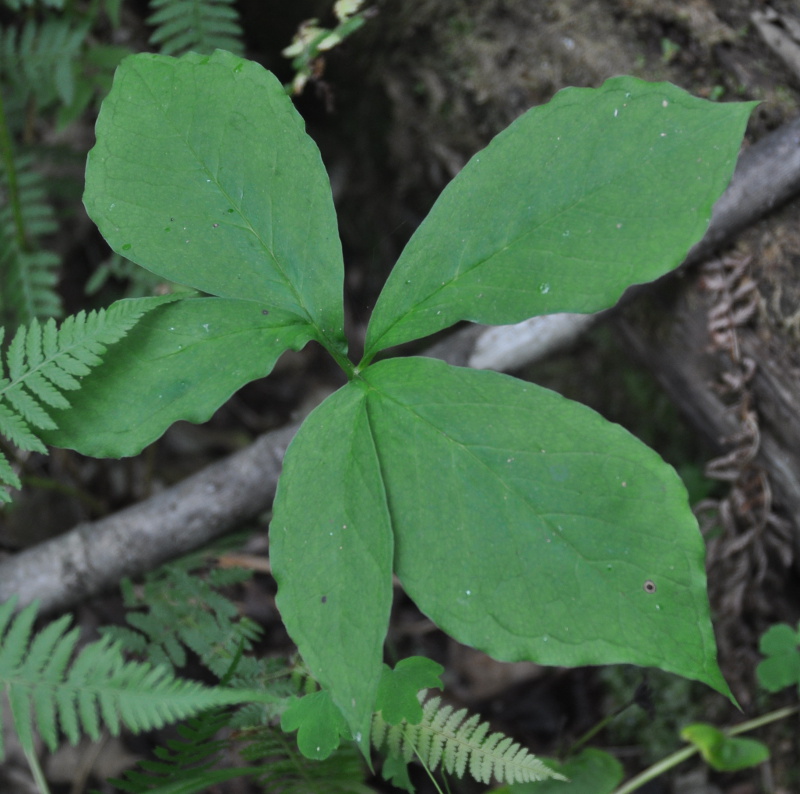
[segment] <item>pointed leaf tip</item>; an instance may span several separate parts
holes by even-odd
[[[715,103],[694,97],[668,83],[648,83],[632,77],[616,77],[597,88],[565,88],[547,104],[530,109],[479,151],[450,183],[404,249],[379,298],[368,327],[365,358],[369,361],[380,350],[437,332],[461,320],[490,324],[516,323],[533,316],[561,312],[595,312],[613,305],[628,285],[652,280],[677,266],[706,230],[714,203],[723,192],[733,172],[747,119],[755,103]]]
[[[372,366],[362,374],[369,386],[368,411],[381,465],[395,540],[395,570],[408,594],[437,625],[458,640],[506,661],[525,660],[568,666],[620,663],[654,666],[705,682],[726,695],[731,694],[719,670],[705,587],[704,544],[680,479],[652,450],[593,411],[545,389],[495,372],[462,369],[429,359],[391,359]]]

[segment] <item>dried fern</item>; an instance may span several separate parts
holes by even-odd
[[[210,53],[217,48],[227,50],[238,55],[243,55],[242,31],[234,5],[234,0],[151,0],[150,7],[156,10],[148,17],[147,22],[156,28],[149,40],[151,44],[158,45],[162,54],[177,55],[193,50],[202,53]]]
[[[134,731],[149,730],[212,708],[249,699],[253,693],[205,687],[195,682],[177,679],[169,669],[136,662],[126,662],[118,646],[105,639],[86,646],[73,658],[79,633],[77,628],[67,631],[71,617],[65,616],[52,623],[32,638],[32,629],[36,614],[36,605],[30,605],[14,618],[15,604],[14,600],[0,606],[0,684],[7,695],[16,731],[23,749],[32,756],[36,729],[51,751],[57,748],[61,732],[75,745],[83,733],[97,741],[103,725],[115,736],[123,725]],[[4,751],[0,732],[0,758]]]
[[[80,379],[98,365],[108,346],[121,339],[147,311],[174,298],[170,296],[116,302],[109,309],[69,316],[58,328],[52,318],[41,325],[37,320],[18,329],[3,357],[0,352],[0,433],[22,450],[47,452],[36,431],[54,429],[55,425],[47,410],[69,408],[64,392],[80,388]],[[10,497],[3,486],[20,487],[20,480],[5,458],[0,453],[0,501],[9,501]],[[0,344],[3,340],[4,329],[0,328]]]
[[[467,708],[455,712],[451,706],[441,706],[441,698],[435,697],[424,703],[422,721],[415,726],[403,721],[397,725],[389,725],[378,712],[373,718],[373,742],[376,749],[385,749],[391,757],[400,758],[407,764],[416,755],[431,772],[441,765],[447,772],[462,778],[467,770],[479,782],[489,784],[493,778],[502,783],[532,782],[552,778],[564,780],[563,776],[555,772],[509,737],[497,732],[487,736],[490,728],[488,723],[482,722],[477,714],[467,717]],[[420,695],[421,702],[426,694],[424,690]]]

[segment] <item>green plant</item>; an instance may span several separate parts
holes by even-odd
[[[147,576],[141,588],[136,588],[128,579],[121,583],[128,627],[108,627],[103,633],[120,643],[127,651],[143,656],[153,663],[182,669],[187,663],[186,647],[195,652],[205,666],[219,678],[223,678],[235,659],[250,649],[261,633],[257,624],[240,616],[235,604],[218,592],[218,588],[245,581],[253,574],[240,568],[212,569],[204,576],[198,575],[206,555],[198,554],[166,566]],[[237,675],[243,672],[237,664]]]
[[[440,765],[449,773],[462,778],[467,770],[478,781],[487,784],[493,780],[513,782],[540,781],[549,778],[567,780],[564,776],[555,773],[545,764],[504,734],[497,732],[489,734],[489,724],[481,721],[478,714],[468,716],[467,709],[454,710],[451,706],[442,706],[440,697],[432,697],[424,703],[422,718],[416,724],[403,720],[394,726],[387,723],[378,711],[373,721],[373,743],[377,749],[386,749],[391,760],[402,760],[406,765],[416,756],[431,773]],[[426,693],[423,689],[419,697],[424,698]]]
[[[88,159],[85,206],[114,250],[161,276],[209,294],[158,306],[141,319],[100,367],[86,377],[69,410],[59,411],[46,440],[96,456],[134,455],[179,418],[202,422],[240,385],[269,373],[279,354],[316,339],[341,366],[349,381],[309,416],[286,454],[271,527],[271,555],[283,620],[323,692],[316,702],[341,714],[347,732],[367,754],[395,572],[418,606],[448,633],[501,659],[568,665],[626,662],[671,670],[730,694],[717,666],[705,588],[702,541],[678,476],[649,449],[593,412],[546,390],[496,373],[466,370],[419,357],[373,361],[389,348],[438,332],[461,320],[498,324],[556,311],[594,311],[612,305],[630,283],[649,280],[675,267],[706,228],[712,205],[728,183],[751,104],[707,103],[669,85],[616,77],[597,89],[570,89],[525,114],[472,159],[446,190],[405,249],[374,308],[361,363],[348,359],[341,299],[343,265],[330,189],[318,152],[277,80],[255,64],[218,50],[213,56],[132,56],[121,65],[97,123],[97,144]]]
[[[681,46],[665,36],[661,40],[662,63],[667,64],[671,63],[681,51]]]
[[[49,792],[34,752],[33,732],[39,732],[50,751],[55,749],[62,736],[74,744],[84,734],[96,740],[103,726],[115,735],[122,725],[133,731],[146,730],[193,715],[187,722],[178,725],[178,738],[155,750],[155,760],[144,760],[118,780],[109,781],[121,791],[160,794],[190,794],[234,778],[249,777],[269,791],[294,792],[326,791],[371,792],[363,783],[365,765],[354,744],[341,748],[321,762],[300,755],[295,742],[277,726],[281,713],[303,693],[316,691],[316,685],[298,664],[279,659],[259,660],[242,652],[258,629],[240,617],[236,606],[218,590],[245,579],[250,571],[209,567],[212,548],[183,559],[145,576],[142,594],[135,596],[130,582],[124,584],[130,624],[142,627],[143,633],[111,626],[102,631],[103,637],[74,654],[79,630],[66,631],[71,618],[65,616],[33,635],[36,605],[29,606],[13,619],[14,601],[0,606],[0,684],[8,695],[15,727],[42,794]],[[187,649],[192,649],[219,680],[219,686],[208,688],[175,675],[185,662]],[[124,661],[124,650],[133,650],[142,661]],[[249,765],[231,762],[234,751]],[[3,754],[3,735],[0,731],[0,759]]]
[[[796,684],[800,693],[800,624],[796,630],[787,624],[777,624],[769,629],[762,637],[760,643],[760,650],[766,657],[758,666],[756,670],[759,683],[769,692],[775,692]]]
[[[51,623],[31,640],[32,627],[36,616],[36,605],[30,605],[14,616],[16,604],[13,599],[0,606],[0,683],[7,698],[18,738],[42,791],[48,791],[36,759],[34,734],[36,730],[52,752],[58,745],[61,731],[73,745],[84,733],[97,741],[103,726],[116,736],[122,724],[134,731],[148,730],[218,706],[258,699],[259,692],[204,687],[194,682],[177,679],[169,670],[146,663],[126,662],[118,645],[106,639],[85,646],[75,655],[79,630],[67,631],[71,618],[65,616]],[[0,755],[4,749],[0,732]]]
[[[294,704],[308,705],[313,699],[298,696],[317,692],[317,686],[300,663],[279,659],[258,659],[244,653],[261,629],[239,616],[236,606],[219,589],[246,580],[252,572],[241,569],[221,569],[208,566],[213,548],[187,557],[147,575],[139,592],[127,580],[122,587],[126,605],[133,610],[126,615],[130,628],[108,627],[102,630],[103,635],[146,660],[180,668],[185,665],[190,648],[226,688],[259,692],[258,701],[243,705],[236,710],[210,710],[177,727],[180,738],[155,751],[155,760],[142,762],[119,780],[109,781],[122,791],[172,794],[205,791],[209,786],[238,777],[251,778],[267,791],[293,792],[336,791],[369,794],[372,790],[363,784],[365,764],[352,743],[320,758],[318,753],[300,754],[295,743],[279,724],[281,715]],[[246,766],[229,762],[234,752],[250,765]]]
[[[13,327],[39,319],[61,316],[61,302],[55,288],[60,260],[55,254],[38,246],[42,236],[54,231],[56,226],[52,210],[45,193],[42,177],[33,168],[32,157],[13,157],[8,136],[3,136],[4,165],[0,171],[0,191],[7,199],[0,208],[0,324]],[[0,126],[3,121],[2,100],[0,96]],[[0,136],[5,131],[0,127]]]
[[[58,327],[52,317],[43,324],[34,319],[29,326],[19,327],[4,356],[0,353],[0,433],[8,438],[20,449],[47,452],[39,434],[55,427],[51,414],[56,410],[68,409],[69,402],[63,393],[80,389],[80,380],[101,362],[108,346],[122,338],[145,313],[173,298],[165,296],[121,301],[104,310],[70,316]],[[0,502],[11,501],[6,487],[21,488],[19,477],[0,451]],[[4,328],[0,327],[0,345],[3,341]]]
[[[155,28],[149,40],[150,44],[158,45],[162,54],[173,55],[193,51],[208,54],[218,47],[240,55],[244,48],[242,42],[243,34],[233,0],[151,0],[150,5],[154,10],[146,21]]]
[[[18,13],[0,26],[0,325],[12,329],[37,319],[61,316],[61,299],[56,289],[62,257],[53,249],[49,237],[57,228],[50,192],[54,190],[46,172],[51,160],[57,159],[61,170],[70,157],[62,143],[43,143],[41,132],[44,128],[60,130],[79,117],[109,89],[113,71],[128,49],[120,46],[101,45],[94,41],[94,28],[106,24],[106,15],[117,25],[120,0],[79,4],[53,0],[38,3],[31,0],[5,0],[4,4]],[[78,152],[75,161],[82,159],[84,152]]]
[[[696,755],[700,755],[711,768],[719,772],[733,772],[759,765],[770,758],[769,748],[761,742],[741,735],[797,715],[800,710],[800,706],[785,706],[726,729],[720,729],[708,723],[698,722],[685,725],[678,734],[688,745],[665,756],[623,784],[624,771],[613,755],[593,747],[576,752],[601,730],[638,701],[636,697],[605,718],[576,743],[566,754],[566,760],[544,759],[551,768],[570,779],[569,794],[631,794]],[[757,667],[758,682],[768,691],[774,692],[794,684],[800,684],[800,633],[784,623],[772,627],[762,636],[760,646],[766,657]],[[548,794],[556,790],[548,780],[540,786],[513,785],[494,790],[492,794]]]

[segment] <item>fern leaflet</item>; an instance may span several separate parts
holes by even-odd
[[[191,50],[207,54],[218,48],[227,50],[237,55],[243,55],[242,31],[233,0],[151,0],[151,8],[156,10],[148,17],[147,22],[156,28],[148,41],[152,44],[159,45],[161,53],[167,55],[178,55]]]
[[[132,794],[189,794],[205,790],[223,781],[258,773],[260,768],[240,768],[213,769],[214,764],[218,763],[229,742],[215,737],[228,723],[230,717],[220,710],[213,710],[192,719],[178,727],[180,739],[169,741],[166,746],[155,749],[156,761],[143,761],[135,768],[127,771],[123,779],[116,779],[108,781],[120,790]]]
[[[173,295],[152,298],[119,301],[106,310],[83,312],[66,318],[58,329],[52,318],[41,324],[35,319],[29,326],[20,326],[9,345],[4,358],[0,352],[0,433],[21,449],[42,452],[47,450],[35,431],[53,429],[55,425],[48,412],[48,408],[64,409],[70,406],[63,392],[80,388],[80,378],[88,374],[99,363],[108,346],[122,338],[146,312],[165,302],[175,300]],[[19,487],[19,479],[0,453],[0,501],[9,501],[10,497],[3,486]],[[3,329],[0,329],[0,344],[3,339]]]
[[[441,706],[441,697],[434,697],[424,703],[422,721],[415,726],[403,721],[397,725],[389,725],[378,712],[373,717],[373,742],[376,749],[387,748],[390,757],[401,758],[408,764],[416,754],[429,770],[434,771],[440,764],[449,773],[462,779],[469,765],[469,773],[480,782],[488,785],[494,777],[500,783],[532,782],[552,778],[566,780],[563,776],[552,770],[527,750],[499,731],[487,736],[490,724],[480,721],[480,716],[476,714],[467,719],[467,708],[455,712],[451,706]],[[424,689],[419,695],[421,702],[426,693]]]
[[[138,595],[129,581],[123,582],[123,596],[128,610],[126,617],[129,627],[108,627],[103,630],[105,634],[121,642],[127,650],[144,655],[152,663],[183,667],[187,660],[185,646],[194,651],[208,669],[221,679],[229,669],[232,661],[243,650],[248,650],[262,632],[257,624],[241,616],[235,604],[218,592],[217,588],[242,582],[251,576],[253,572],[235,568],[209,570],[204,578],[192,572],[204,562],[201,555],[194,554],[146,576],[142,592]],[[242,658],[237,666],[236,685],[241,682],[243,667],[255,679],[253,666],[258,667],[256,660]]]
[[[15,157],[9,152],[5,152],[0,171],[0,243],[0,325],[26,323],[36,318],[44,318],[61,315],[60,299],[55,290],[60,259],[53,253],[39,248],[39,238],[57,230],[53,209],[48,202],[42,176],[33,169],[33,158],[29,155]]]
[[[89,28],[89,23],[51,17],[40,24],[31,18],[20,27],[10,27],[0,31],[0,74],[10,85],[17,104],[26,103],[32,98],[39,109],[57,103],[69,105],[75,100],[79,59],[83,52]],[[15,114],[21,119],[25,115]]]
[[[299,753],[293,741],[278,728],[265,726],[248,733],[253,742],[240,752],[245,760],[259,763],[258,782],[264,791],[279,794],[310,794],[317,792],[328,794],[375,794],[374,790],[364,783],[365,768],[363,760],[355,745],[351,744],[342,747],[323,760],[310,760]]]
[[[181,739],[169,741],[167,747],[155,749],[156,761],[142,761],[137,768],[127,771],[124,778],[108,781],[122,791],[131,794],[195,794],[223,781],[244,777],[256,778],[263,790],[280,794],[311,794],[316,791],[332,794],[375,794],[374,790],[363,784],[364,764],[355,747],[343,748],[323,761],[312,761],[303,757],[281,731],[275,728],[264,727],[225,739],[216,738],[227,725],[227,719],[223,712],[211,712],[191,720],[178,728]],[[215,764],[224,763],[224,753],[229,750],[239,751],[244,760],[255,764],[247,767],[214,768]],[[239,747],[242,741],[249,742],[243,749]]]
[[[63,11],[65,0],[3,0],[5,5],[12,10],[17,11],[21,10],[21,8],[28,8],[39,3],[44,6]]]
[[[50,750],[56,750],[59,738],[59,727],[71,743],[76,744],[82,733],[97,741],[103,723],[113,735],[117,735],[122,724],[134,731],[149,730],[211,708],[252,699],[254,693],[216,688],[207,688],[195,682],[176,678],[169,669],[124,660],[119,646],[106,639],[87,645],[72,659],[80,630],[67,630],[71,617],[65,616],[52,623],[30,640],[37,607],[33,603],[14,618],[15,599],[0,606],[0,684],[7,695],[15,728],[25,753],[33,754],[35,727]],[[0,734],[0,758],[4,750]]]

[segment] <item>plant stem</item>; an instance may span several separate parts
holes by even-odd
[[[615,790],[612,794],[628,794],[638,789],[647,782],[655,778],[699,752],[698,748],[693,746],[689,746],[663,759],[636,776],[619,788]]]
[[[346,355],[335,347],[331,342],[327,344],[323,343],[325,347],[346,375],[348,380],[352,380],[356,373],[354,365]]]
[[[608,715],[598,722],[572,744],[566,754],[567,757],[574,756],[579,749],[597,734],[601,731],[614,719],[635,703],[635,700],[631,700],[620,707]]]
[[[50,790],[47,783],[35,752],[31,749],[23,747],[23,751],[25,755],[32,773],[35,782],[39,790],[40,794],[50,794]]]
[[[728,735],[737,735],[752,730],[788,717],[796,713],[800,712],[800,705],[780,708],[779,709],[735,726],[724,731]]]
[[[686,760],[700,751],[697,747],[691,746],[684,748],[661,760],[615,790],[612,794],[628,794],[638,789],[646,783]],[[784,719],[800,711],[800,705],[799,706],[785,707],[737,725],[724,731],[727,735],[732,736],[747,732],[779,720]]]

